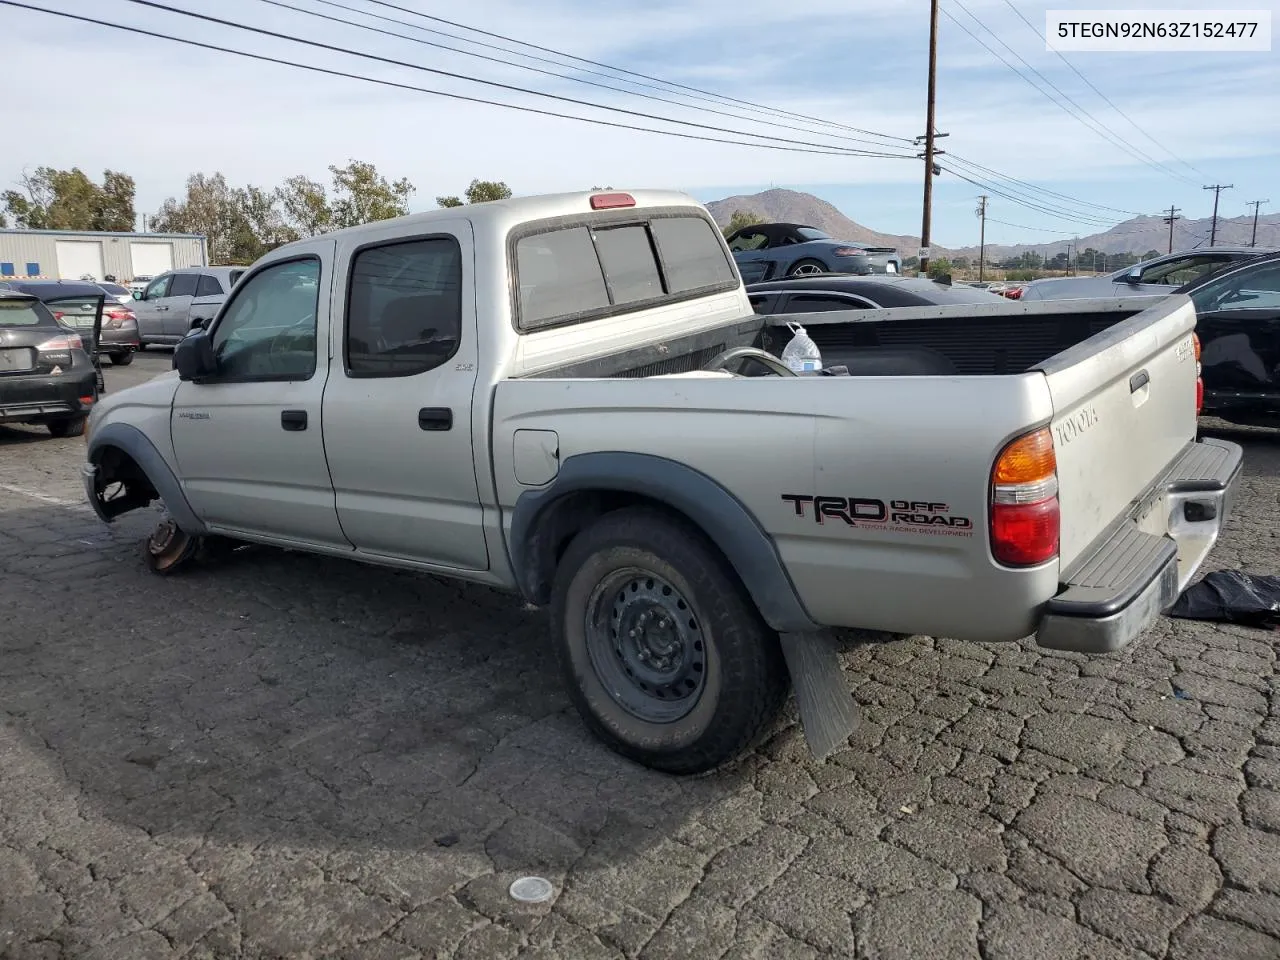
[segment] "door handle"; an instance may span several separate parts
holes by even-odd
[[[286,410],[281,412],[281,426],[288,431],[302,431],[307,428],[308,420],[308,415],[306,410]]]
[[[170,308],[167,306],[158,305],[154,308],[158,311],[168,311]]]
[[[418,412],[418,422],[420,429],[428,431],[446,431],[451,429],[453,422],[453,416],[451,408],[435,407],[423,407]]]
[[[1132,375],[1129,381],[1129,385],[1131,393],[1135,393],[1149,384],[1150,380],[1149,373],[1144,369]]]

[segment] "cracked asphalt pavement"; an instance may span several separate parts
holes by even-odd
[[[1274,632],[1165,620],[1125,654],[1094,658],[925,637],[849,645],[844,664],[865,722],[846,748],[821,765],[810,761],[792,711],[765,744],[734,768],[698,779],[674,779],[629,765],[587,735],[562,692],[547,644],[545,616],[496,591],[257,547],[166,580],[146,572],[139,546],[155,514],[133,514],[108,529],[84,507],[76,473],[84,445],[24,427],[0,430],[0,956],[17,960],[276,957],[375,958],[796,958],[832,956],[912,960],[1272,960],[1280,956],[1280,740]],[[1244,489],[1211,565],[1276,573],[1280,524],[1280,433],[1219,429],[1246,446]],[[511,880],[532,873],[555,884],[551,902],[521,905],[507,895]],[[166,369],[167,352],[106,372],[113,391]]]

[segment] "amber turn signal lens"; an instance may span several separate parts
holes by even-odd
[[[1009,444],[1001,453],[993,469],[993,483],[1001,485],[1039,482],[1052,477],[1056,472],[1056,459],[1051,431],[1046,427],[1020,437]]]

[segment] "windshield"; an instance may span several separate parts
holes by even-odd
[[[39,302],[30,300],[0,298],[0,328],[50,326],[54,325],[53,319]]]
[[[809,240],[814,240],[831,239],[830,235],[818,229],[809,227],[801,227],[797,229],[797,233]]]

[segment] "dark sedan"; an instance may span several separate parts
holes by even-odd
[[[823,275],[750,284],[745,287],[753,307],[758,314],[794,313],[950,304],[1008,304],[1003,297],[984,289],[921,278],[886,275],[859,277],[843,275]]]
[[[132,362],[134,353],[140,344],[137,316],[131,308],[122,304],[105,286],[82,281],[50,280],[30,280],[26,281],[5,281],[4,286],[15,291],[35,296],[50,307],[56,318],[73,327],[86,338],[91,338],[99,302],[104,301],[100,340],[100,353],[109,356],[114,365],[126,365]]]
[[[1280,426],[1280,254],[1272,253],[1231,266],[1180,287],[1176,292],[1188,295],[1195,305],[1197,316],[1196,331],[1200,341],[1205,414],[1243,425]]]
[[[76,436],[83,432],[88,413],[99,396],[98,373],[81,337],[58,321],[47,307],[33,296],[0,290],[0,423],[44,424],[54,437]]]

